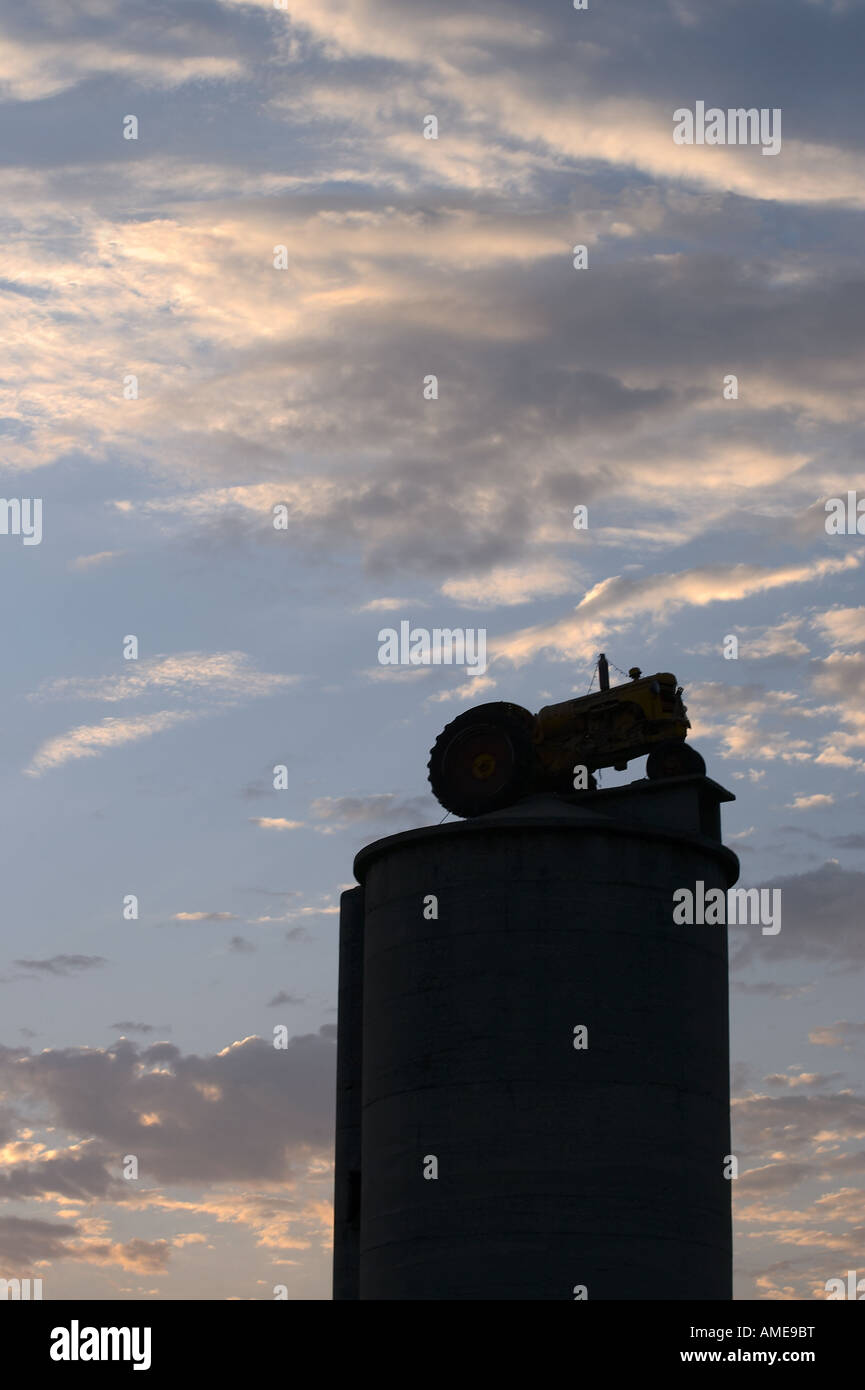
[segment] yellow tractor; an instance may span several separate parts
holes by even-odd
[[[517,705],[501,701],[480,705],[458,716],[441,732],[429,756],[429,783],[441,805],[457,816],[472,817],[509,806],[527,795],[545,792],[574,795],[576,789],[595,789],[593,771],[608,765],[623,771],[630,760],[647,754],[646,777],[654,779],[706,773],[701,755],[685,741],[690,724],[675,675],[663,672],[644,678],[637,667],[629,671],[630,682],[610,689],[608,663],[603,653],[598,660],[599,691],[542,708],[536,715]]]

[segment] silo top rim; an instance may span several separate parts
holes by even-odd
[[[365,874],[371,863],[383,853],[413,842],[516,829],[594,831],[614,835],[637,835],[652,839],[699,843],[727,862],[731,884],[738,878],[739,864],[737,856],[716,838],[693,832],[662,826],[655,827],[622,815],[622,803],[634,796],[638,797],[680,784],[700,784],[701,794],[718,803],[736,800],[734,794],[704,775],[692,775],[660,781],[641,780],[625,786],[582,793],[570,800],[551,794],[528,797],[502,810],[469,819],[418,827],[381,838],[363,847],[354,858],[354,873],[358,882],[363,883]]]

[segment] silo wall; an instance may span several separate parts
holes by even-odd
[[[360,1068],[360,1210],[354,1250],[343,1260],[343,1298],[424,1300],[727,1299],[731,1297],[730,1183],[723,1173],[730,1149],[727,944],[725,927],[673,924],[673,892],[682,887],[726,888],[737,879],[738,861],[717,839],[718,802],[731,796],[705,777],[669,784],[641,783],[568,801],[539,797],[494,815],[389,837],[361,851],[355,869],[363,886],[362,965],[355,927],[354,1006],[346,1015],[358,1043],[352,1053]]]

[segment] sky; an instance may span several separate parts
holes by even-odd
[[[0,423],[3,498],[41,500],[41,535],[0,534],[4,651],[0,760],[4,903],[0,981],[0,1276],[43,1278],[43,1298],[184,1299],[329,1299],[338,903],[361,845],[443,816],[426,783],[427,753],[443,725],[476,702],[509,699],[532,710],[586,691],[599,649],[617,666],[676,673],[709,774],[737,796],[723,811],[724,838],[741,858],[741,885],[781,888],[784,924],[776,936],[730,928],[736,1298],[822,1299],[827,1280],[865,1269],[865,1024],[862,1020],[865,722],[863,535],[827,532],[827,500],[864,495],[865,332],[863,0],[604,0],[418,4],[416,0],[178,0],[144,5],[123,0],[4,1],[0,9],[0,217],[2,221]],[[487,631],[488,670],[381,665],[379,630],[399,623]],[[674,143],[674,112],[697,105],[782,112],[782,148]],[[639,761],[601,785],[643,776]]]

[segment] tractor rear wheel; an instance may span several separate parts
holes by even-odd
[[[657,745],[649,754],[646,764],[646,778],[654,780],[690,775],[706,775],[706,764],[697,750],[683,741],[675,740],[668,740]]]
[[[506,807],[524,796],[530,789],[534,764],[532,736],[534,716],[522,707],[506,702],[493,702],[468,710],[447,725],[432,748],[428,768],[431,787],[441,805],[456,815],[469,818]]]

